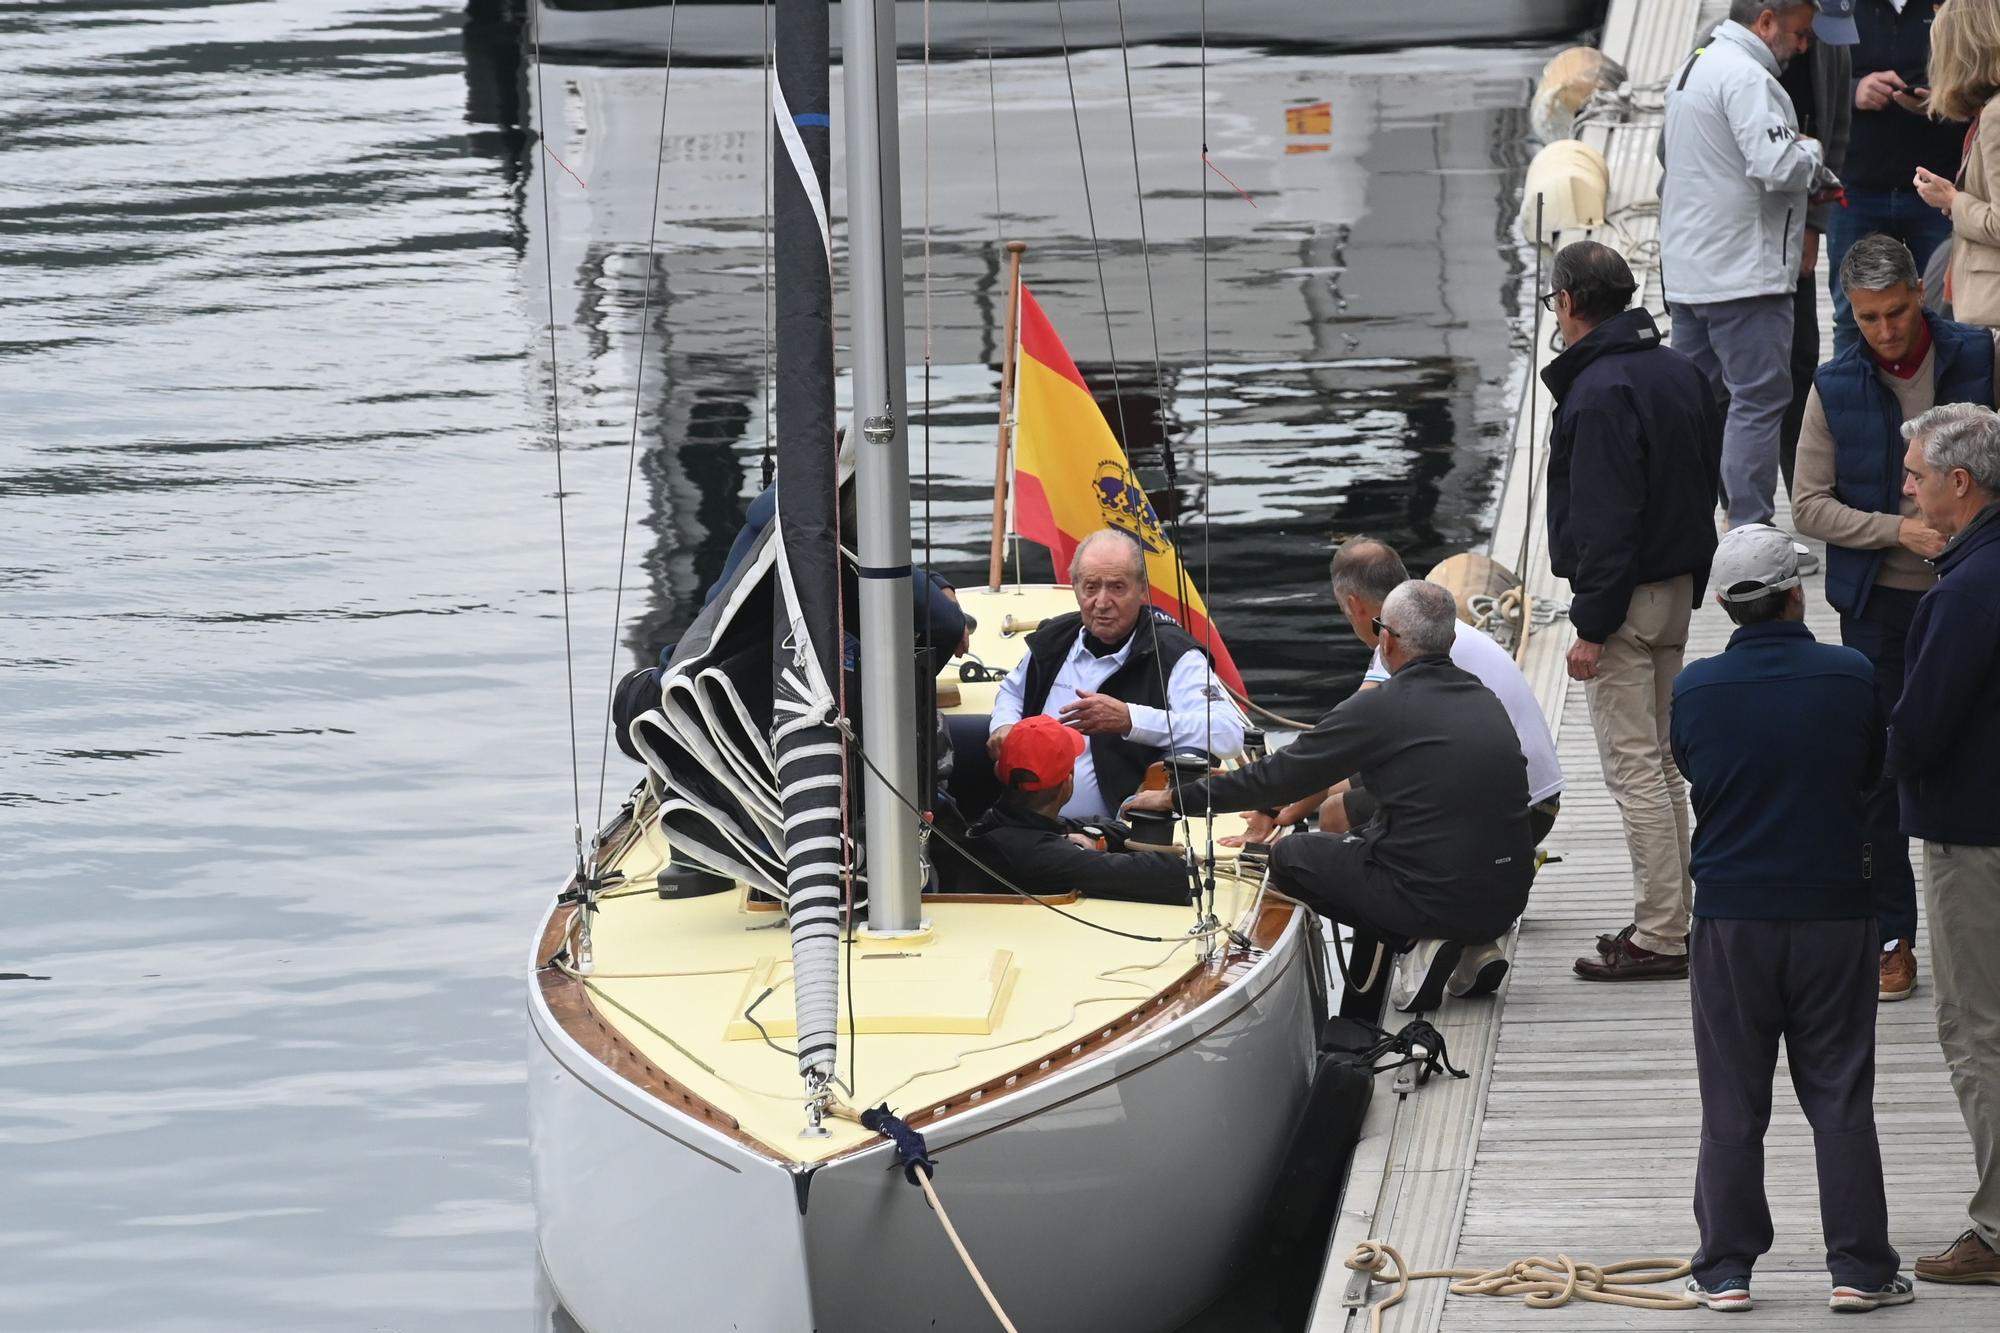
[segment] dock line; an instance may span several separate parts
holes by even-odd
[[[1401,1253],[1386,1241],[1370,1238],[1355,1247],[1344,1266],[1378,1281],[1394,1281],[1395,1289],[1384,1299],[1369,1305],[1368,1333],[1381,1333],[1384,1313],[1404,1299],[1412,1282],[1451,1278],[1450,1294],[1464,1296],[1522,1297],[1526,1306],[1554,1309],[1574,1299],[1640,1309],[1675,1311],[1699,1308],[1693,1297],[1651,1285],[1685,1278],[1692,1271],[1689,1261],[1663,1258],[1637,1258],[1597,1267],[1559,1254],[1554,1260],[1535,1255],[1492,1270],[1462,1268],[1410,1271]]]

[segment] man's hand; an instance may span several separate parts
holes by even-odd
[[[1808,226],[1804,233],[1800,271],[1803,276],[1813,274],[1816,270],[1821,244],[1820,233]]]
[[[1603,645],[1579,639],[1574,643],[1567,656],[1567,669],[1571,680],[1588,681],[1598,676]]]
[[[1124,814],[1143,813],[1164,813],[1172,810],[1171,795],[1166,789],[1159,790],[1140,792],[1129,798],[1122,808]]]
[[[1943,551],[1947,540],[1944,535],[1929,527],[1918,518],[1903,518],[1900,523],[1898,541],[1903,548],[1927,560],[1936,558]]]
[[[1075,845],[1087,851],[1096,851],[1103,850],[1098,841],[1080,833],[1071,833],[1066,835],[1066,840]]]
[[[1952,182],[1931,172],[1926,168],[1918,167],[1913,181],[1916,191],[1925,203],[1947,214],[1951,212],[1956,189]]]
[[[997,762],[1002,745],[1006,736],[1012,728],[1013,724],[1007,724],[992,732],[989,736],[987,747],[990,758]]]
[[[1247,815],[1245,832],[1240,835],[1229,835],[1218,838],[1219,846],[1241,847],[1248,843],[1269,845],[1279,826],[1272,817],[1258,811]]]
[[[1930,110],[1929,101],[1930,89],[1922,87],[1896,92],[1891,95],[1894,104],[1909,113],[1928,117]]]
[[[1857,109],[1865,111],[1879,111],[1889,106],[1894,96],[1907,90],[1907,85],[1892,71],[1885,70],[1872,73],[1860,80],[1856,88],[1855,103]]]
[[[1080,692],[1074,701],[1061,710],[1060,719],[1064,724],[1073,727],[1087,735],[1102,735],[1124,736],[1131,729],[1131,714],[1126,704],[1110,695],[1093,692]]]

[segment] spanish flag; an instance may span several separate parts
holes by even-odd
[[[1056,332],[1026,286],[1021,285],[1015,395],[1015,527],[1019,535],[1050,548],[1059,578],[1067,569],[1078,543],[1087,535],[1104,527],[1115,527],[1137,540],[1145,551],[1152,600],[1212,651],[1216,673],[1231,689],[1244,693],[1243,682],[1218,632],[1210,624],[1199,591],[1186,571],[1125,455]]]

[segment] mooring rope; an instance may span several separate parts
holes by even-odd
[[[837,1099],[830,1098],[825,1108],[827,1115],[851,1121],[890,1140],[896,1148],[907,1180],[920,1188],[961,1262],[999,1323],[1009,1333],[1018,1333],[954,1226],[931,1181],[935,1168],[922,1135],[890,1111],[886,1103],[859,1113]]]
[[[1554,1308],[1578,1300],[1638,1309],[1672,1311],[1698,1308],[1700,1303],[1691,1296],[1652,1285],[1685,1277],[1692,1271],[1688,1261],[1663,1258],[1631,1259],[1601,1266],[1580,1262],[1563,1253],[1553,1259],[1533,1255],[1494,1269],[1453,1268],[1412,1272],[1396,1247],[1379,1239],[1369,1239],[1355,1246],[1344,1265],[1377,1281],[1393,1282],[1394,1290],[1383,1300],[1369,1304],[1368,1333],[1381,1333],[1384,1313],[1405,1299],[1412,1282],[1451,1278],[1450,1293],[1459,1296],[1521,1297],[1526,1305],[1540,1309]]]

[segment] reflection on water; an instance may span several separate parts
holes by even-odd
[[[661,71],[559,67],[545,71],[551,145],[580,180],[552,170],[549,229],[515,34],[449,3],[165,0],[142,8],[0,0],[0,228],[10,256],[0,333],[10,427],[0,442],[0,819],[9,929],[0,979],[0,1169],[10,1188],[0,1247],[10,1327],[133,1330],[521,1326],[535,1305],[521,1088],[521,982],[530,927],[567,858],[572,818],[543,275],[555,275],[584,823],[597,801],[603,680],[684,626],[756,487],[765,434],[759,73],[725,68],[674,72],[658,251],[645,262]],[[1094,208],[1085,216],[1060,62],[985,65],[932,70],[932,173],[924,190],[920,121],[905,121],[911,228],[931,215],[930,378],[913,380],[913,454],[934,476],[916,540],[965,577],[983,568],[1001,291],[991,154],[997,121],[1003,234],[1029,241],[1029,278],[1106,402],[1115,378],[1142,470],[1193,533],[1212,532],[1210,599],[1261,699],[1296,712],[1323,707],[1356,676],[1361,655],[1332,625],[1322,575],[1331,533],[1379,531],[1424,560],[1483,538],[1512,391],[1522,276],[1508,231],[1530,52],[1301,59],[1219,52],[1209,73],[1211,149],[1257,206],[1203,174],[1186,132],[1197,75],[1184,51],[1133,55],[1153,294],[1149,307],[1118,63],[1100,52],[1076,62]],[[619,626],[611,623],[635,383],[641,455]],[[925,347],[921,257],[912,243],[911,351]],[[1287,134],[1286,107],[1323,102],[1326,129]],[[1094,221],[1106,267],[1101,297],[1089,240]]]

